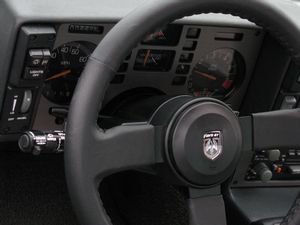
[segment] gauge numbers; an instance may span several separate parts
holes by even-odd
[[[44,85],[43,91],[43,95],[49,100],[55,103],[60,104],[68,104],[71,99],[79,77],[80,76],[91,53],[94,49],[95,45],[89,42],[70,42],[72,43],[67,43],[53,50],[47,74]]]

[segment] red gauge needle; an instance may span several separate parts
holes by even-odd
[[[151,50],[149,49],[148,49],[145,56],[144,60],[143,65],[146,66],[148,59],[150,55]]]
[[[208,79],[212,80],[216,80],[217,78],[215,76],[205,73],[194,70],[194,72]]]
[[[70,68],[69,70],[66,70],[56,74],[46,79],[46,81],[47,81],[59,78],[67,75],[71,73],[71,72]]]

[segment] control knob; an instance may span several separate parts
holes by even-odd
[[[272,179],[272,175],[273,176],[272,172],[266,164],[262,162],[261,162],[257,164],[256,164],[253,169],[254,169],[254,170],[259,178],[262,182],[266,182]]]
[[[64,146],[65,137],[65,133],[62,131],[52,131],[48,132],[44,131],[27,131],[20,137],[18,143],[19,147],[23,152],[27,153],[31,153],[35,155],[39,155],[41,152],[46,153],[58,153],[63,152]]]

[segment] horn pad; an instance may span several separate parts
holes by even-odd
[[[173,116],[169,123],[166,134],[165,148],[166,150],[166,156],[172,169],[180,179],[191,185],[200,186],[211,186],[219,184],[229,178],[235,170],[240,154],[242,142],[242,138],[241,131],[238,119],[234,112],[224,103],[214,99],[207,98],[203,99],[195,99],[191,100],[180,107]]]

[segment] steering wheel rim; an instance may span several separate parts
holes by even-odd
[[[110,220],[103,207],[98,191],[98,185],[104,177],[113,173],[138,166],[151,165],[159,160],[155,151],[155,127],[148,123],[136,124],[130,124],[113,128],[105,131],[98,127],[97,122],[98,114],[101,108],[103,99],[108,86],[122,61],[131,50],[146,34],[163,25],[181,17],[196,14],[213,12],[236,15],[250,20],[270,31],[287,49],[294,58],[296,62],[300,62],[300,42],[298,38],[300,34],[300,24],[295,18],[288,15],[280,8],[281,3],[292,9],[294,4],[283,0],[267,0],[263,1],[255,0],[246,1],[234,0],[170,0],[162,1],[158,0],[149,2],[135,10],[119,22],[104,38],[92,54],[79,80],[71,104],[68,118],[65,159],[66,176],[70,195],[76,213],[81,223],[87,225],[111,225]],[[119,146],[119,142],[125,145]],[[124,149],[131,149],[125,152]],[[127,153],[131,155],[129,159]],[[135,148],[131,148],[135,144]]]

